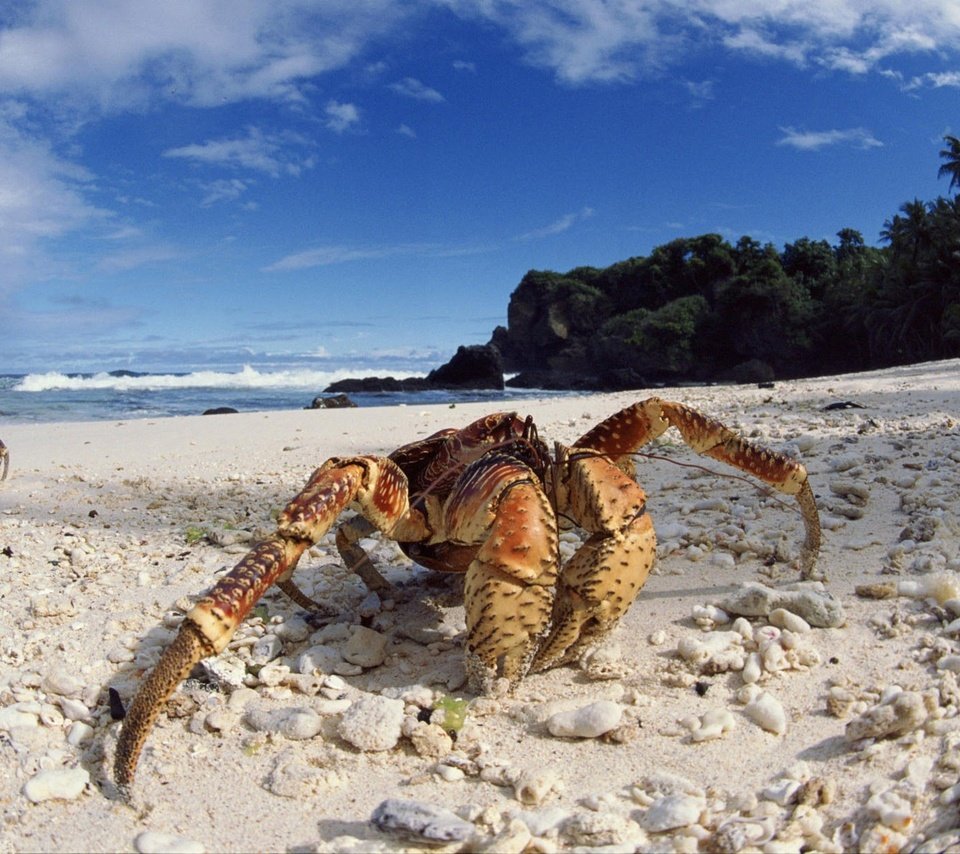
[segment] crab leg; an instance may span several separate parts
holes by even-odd
[[[630,456],[672,426],[679,431],[687,445],[697,453],[719,460],[758,478],[784,494],[795,496],[803,518],[805,537],[801,553],[801,573],[804,578],[812,578],[821,542],[821,529],[815,500],[803,465],[785,455],[750,442],[718,421],[681,404],[650,398],[624,409],[599,424],[578,440],[574,447],[594,449],[608,456],[623,470],[633,472]]]
[[[558,536],[552,507],[532,470],[508,455],[492,454],[467,467],[444,506],[444,520],[449,540],[462,546],[479,545],[466,570],[464,595],[467,629],[467,673],[473,688],[487,694],[497,692],[500,678],[513,685],[527,672],[541,637],[549,630],[557,568]]]
[[[567,515],[591,535],[560,570],[551,631],[539,648],[531,670],[537,672],[572,661],[585,646],[599,642],[628,610],[646,581],[655,558],[656,538],[651,520],[645,509],[646,495],[638,484],[604,458],[593,453],[573,451],[559,464],[557,484],[558,514]]]
[[[224,650],[241,622],[270,586],[289,582],[301,554],[325,535],[342,511],[353,502],[381,530],[397,537],[422,538],[428,534],[422,515],[409,507],[405,476],[390,459],[359,457],[342,460],[331,460],[313,474],[302,492],[296,496],[279,516],[277,533],[258,544],[188,612],[176,637],[139,688],[123,724],[116,752],[114,778],[123,797],[128,795],[142,747],[165,702],[198,661]]]
[[[9,467],[9,452],[4,443],[0,439],[0,480],[4,480],[6,479]]]

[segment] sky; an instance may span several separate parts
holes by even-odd
[[[960,133],[960,2],[952,0],[209,0],[0,0],[0,372],[219,369],[357,366],[364,373],[431,370],[463,344],[484,343],[506,318],[509,296],[527,270],[609,265],[680,237],[715,232],[734,242],[744,233],[778,247],[802,237],[836,242],[837,230],[854,227],[871,245],[903,203],[948,193],[947,179],[937,179],[943,135]]]

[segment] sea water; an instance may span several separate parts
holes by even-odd
[[[181,373],[154,373],[131,371],[115,371],[96,373],[64,373],[55,371],[22,375],[0,375],[0,423],[30,423],[62,421],[119,420],[201,414],[211,408],[230,407],[241,412],[309,408],[312,401],[332,382],[350,376],[363,376],[348,370],[326,371],[298,368],[265,371],[247,366],[238,371],[205,370]],[[379,406],[484,401],[510,408],[510,402],[543,395],[542,391],[508,389],[503,391],[474,390],[367,393],[349,393],[350,399],[359,406]],[[395,372],[394,376],[401,379],[414,374]]]

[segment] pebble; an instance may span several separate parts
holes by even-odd
[[[787,725],[786,715],[781,703],[769,692],[764,691],[754,698],[744,709],[744,714],[763,729],[777,735],[781,735],[786,731]]]
[[[385,635],[364,626],[356,626],[354,630],[342,651],[342,658],[352,664],[365,668],[370,668],[378,666],[383,663],[386,655],[386,647],[388,639]]]
[[[402,700],[389,698],[377,695],[365,694],[356,699],[342,714],[338,726],[338,734],[362,752],[391,750],[401,738],[404,715],[404,704]]]
[[[695,796],[680,794],[664,796],[654,801],[640,820],[640,827],[649,832],[662,832],[692,825],[697,823],[705,807],[705,800]]]
[[[555,713],[546,722],[547,728],[551,735],[558,737],[579,738],[596,738],[614,729],[620,725],[622,717],[622,706],[609,700],[601,700],[579,708]]]
[[[0,709],[0,731],[9,731],[17,727],[37,727],[39,722],[40,707],[38,703],[15,703]]]
[[[48,671],[41,681],[40,687],[44,692],[57,695],[62,697],[73,698],[79,697],[83,691],[84,685],[72,672],[61,666],[57,666]]]
[[[768,617],[776,609],[783,609],[801,617],[808,625],[823,628],[841,627],[847,620],[840,600],[826,589],[820,581],[795,583],[774,589],[757,582],[748,583],[720,602],[720,607],[729,613],[746,616]]]
[[[202,843],[188,838],[172,834],[155,831],[146,831],[139,834],[134,841],[134,847],[139,854],[204,854],[205,849]]]
[[[282,653],[283,647],[283,643],[277,635],[272,634],[266,634],[259,638],[253,646],[251,653],[252,662],[259,664],[266,664],[274,660]]]
[[[691,733],[691,741],[697,743],[719,738],[735,728],[735,718],[727,709],[712,709],[692,721],[695,725],[690,727]]]
[[[310,647],[301,654],[297,660],[297,669],[299,673],[308,675],[317,672],[330,674],[337,665],[341,664],[343,659],[339,650],[332,646],[325,644],[319,644]]]
[[[927,717],[927,712],[923,697],[919,692],[909,691],[897,691],[846,724],[845,736],[848,741],[855,741],[866,738],[875,738],[898,737],[916,729],[924,723]]]
[[[475,833],[473,824],[462,819],[448,809],[413,800],[387,799],[378,805],[369,819],[378,830],[416,842],[423,842],[430,844],[465,842]]]
[[[322,717],[311,709],[293,707],[274,710],[266,710],[258,709],[248,710],[245,716],[246,721],[254,730],[279,734],[291,740],[304,740],[312,738],[320,733],[322,726]]]
[[[90,780],[89,772],[82,768],[65,769],[53,769],[41,770],[24,785],[23,792],[27,799],[34,803],[38,803],[50,800],[74,800],[80,797]]]
[[[77,747],[91,739],[94,735],[94,731],[92,727],[83,721],[75,721],[70,726],[66,739],[67,743],[74,747]]]

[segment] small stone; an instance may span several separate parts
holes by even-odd
[[[302,616],[296,615],[285,620],[276,627],[276,634],[284,643],[299,643],[306,640],[310,635],[312,630],[308,622]]]
[[[546,723],[548,731],[556,737],[583,738],[596,738],[620,725],[623,710],[619,704],[606,700],[602,700],[580,708],[556,713],[549,718]]]
[[[919,692],[909,691],[898,691],[889,696],[882,702],[868,709],[864,713],[847,724],[845,734],[848,741],[855,741],[865,738],[877,738],[898,737],[914,730],[923,724],[927,717],[927,712],[923,697]]]
[[[40,711],[39,704],[31,704],[36,706],[36,711],[28,709],[26,703],[15,703],[0,710],[0,731],[9,731],[18,727],[37,727],[39,723],[39,715]]]
[[[277,635],[273,634],[265,634],[256,641],[251,651],[251,658],[254,663],[261,664],[265,664],[274,660],[282,653],[283,647],[283,643]]]
[[[312,646],[303,652],[297,660],[297,669],[299,673],[309,675],[317,672],[331,674],[335,667],[341,663],[343,659],[339,650],[332,646],[324,644]]]
[[[408,736],[418,754],[423,757],[437,759],[449,753],[453,748],[453,741],[449,734],[439,725],[420,721],[413,729]]]
[[[245,720],[254,730],[275,733],[292,740],[304,740],[312,738],[321,732],[322,724],[322,717],[311,709],[295,708],[286,708],[274,710],[253,709],[246,712]]]
[[[370,668],[378,666],[384,662],[387,639],[385,635],[364,626],[356,626],[353,632],[344,647],[342,653],[343,658],[348,662],[364,668]]]
[[[32,803],[38,803],[50,800],[75,800],[82,794],[90,779],[89,773],[84,768],[74,768],[70,769],[52,769],[42,770],[29,780],[23,787],[24,794]]]
[[[50,671],[42,678],[40,687],[44,692],[64,697],[78,698],[83,692],[84,685],[68,668],[57,666]]]
[[[200,842],[172,834],[154,831],[146,831],[139,834],[134,841],[134,846],[139,854],[204,854],[205,848]]]
[[[69,728],[67,736],[67,743],[74,747],[77,747],[93,738],[94,732],[93,728],[88,724],[82,721],[74,721]]]
[[[784,608],[776,608],[769,615],[770,624],[776,627],[798,634],[807,633],[811,631],[811,626],[800,616]]]
[[[781,735],[786,731],[787,723],[785,712],[780,702],[768,692],[762,692],[745,707],[744,714],[763,729],[777,735]]]
[[[401,737],[404,714],[404,704],[402,700],[384,697],[377,695],[365,694],[353,701],[348,709],[343,712],[338,727],[338,734],[361,751],[380,751],[392,749]]]
[[[514,793],[517,800],[528,806],[540,806],[551,794],[560,790],[560,781],[556,771],[548,768],[526,769],[519,774],[514,783]]]
[[[247,674],[245,663],[232,656],[217,656],[200,661],[200,666],[210,681],[217,685],[233,688],[239,688],[244,685],[244,680]]]
[[[461,842],[467,841],[474,833],[474,825],[460,818],[453,812],[444,808],[413,800],[389,799],[382,802],[371,815],[371,821],[378,830],[413,841],[431,844]]]
[[[662,832],[696,824],[705,806],[705,801],[701,798],[688,795],[668,795],[655,800],[640,820],[640,827],[650,832]]]
[[[72,721],[86,720],[90,718],[91,714],[89,708],[81,700],[68,697],[61,697],[59,701],[60,707],[65,718]]]

